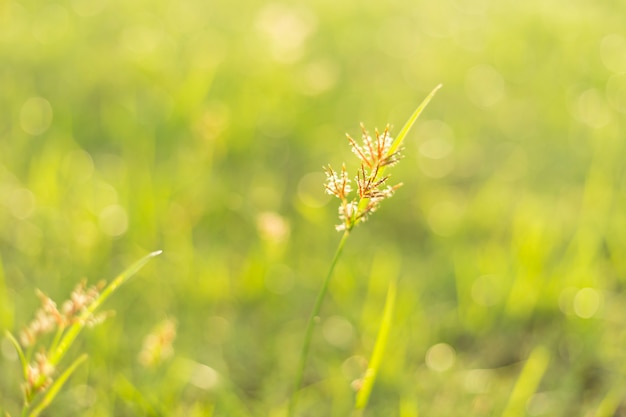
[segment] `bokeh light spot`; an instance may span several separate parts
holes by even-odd
[[[452,153],[454,149],[454,144],[450,138],[442,137],[434,137],[427,140],[420,145],[419,150],[420,154],[428,158],[435,159],[441,159],[446,157]]]
[[[478,15],[483,14],[487,11],[488,7],[488,0],[454,0],[454,5],[466,13]]]
[[[428,8],[424,9],[425,13],[420,14],[418,28],[429,36],[437,38],[444,38],[450,36],[452,32],[453,24],[450,19],[450,15],[453,13],[451,5],[447,2],[431,2]]]
[[[257,227],[260,235],[263,240],[278,244],[288,240],[290,232],[290,227],[288,222],[283,217],[276,213],[272,212],[263,212],[257,218]]]
[[[71,395],[76,403],[78,405],[82,408],[90,408],[97,402],[98,396],[93,388],[86,384],[82,384],[77,386],[71,390]]]
[[[40,10],[35,18],[33,26],[33,36],[42,44],[50,44],[60,40],[68,34],[70,26],[70,19],[69,14],[65,8],[57,4],[50,4]]]
[[[98,14],[105,8],[108,3],[108,0],[72,0],[72,9],[80,16],[85,17],[94,16]]]
[[[429,348],[426,354],[425,361],[428,368],[437,372],[444,372],[450,369],[453,365],[456,359],[456,352],[451,346],[445,343],[439,343]]]
[[[190,378],[190,383],[201,389],[205,390],[209,390],[216,387],[219,381],[219,374],[212,368],[206,365],[199,363],[195,363]]]
[[[38,227],[31,223],[24,221],[17,223],[14,233],[13,241],[16,247],[23,252],[31,256],[36,256],[41,252],[43,233]]]
[[[99,234],[98,227],[91,221],[87,221],[77,222],[74,231],[74,238],[77,244],[85,248],[90,248],[94,246],[98,240]]]
[[[626,114],[626,73],[622,74],[618,74],[611,76],[607,82],[606,89],[606,93],[607,99],[611,107],[622,114]]]
[[[137,25],[126,28],[123,32],[121,39],[122,46],[132,55],[142,56],[150,53],[155,50],[161,41],[163,33],[155,28],[141,25]]]
[[[526,410],[528,414],[532,416],[551,415],[551,413],[554,401],[553,396],[548,393],[541,392],[533,395],[529,399],[526,404]]]
[[[347,347],[352,342],[354,333],[353,325],[346,319],[340,316],[331,316],[323,323],[322,332],[325,340],[330,344],[337,347]]]
[[[573,301],[576,294],[578,290],[574,287],[567,287],[560,291],[558,301],[559,307],[562,312],[567,315],[571,315],[574,314],[573,307]]]
[[[297,188],[297,194],[302,203],[310,207],[317,208],[321,207],[327,204],[330,199],[330,195],[325,192],[323,187],[326,177],[321,171],[319,172],[314,172],[304,175],[299,182]]]
[[[454,170],[455,164],[455,159],[450,155],[447,157],[440,159],[434,159],[425,157],[420,155],[418,162],[420,171],[426,176],[432,178],[436,179],[443,178],[450,174]]]
[[[446,237],[451,236],[456,230],[462,214],[462,209],[459,205],[452,201],[443,200],[437,203],[429,209],[427,220],[432,231],[439,236]]]
[[[127,231],[128,223],[128,219],[126,211],[122,206],[115,204],[106,207],[100,212],[99,219],[99,225],[102,232],[107,235],[113,237],[119,237]]]
[[[31,97],[22,105],[20,113],[20,125],[25,132],[31,135],[39,135],[47,131],[51,124],[53,119],[53,110],[49,101],[41,97]]]
[[[9,194],[5,204],[7,205],[13,216],[19,219],[26,219],[32,215],[36,206],[36,200],[34,194],[29,190],[25,188],[14,188]]]
[[[580,121],[593,128],[599,128],[603,127],[609,123],[611,119],[610,110],[601,94],[595,89],[589,89],[582,93],[578,98],[578,117]]]
[[[419,138],[423,138],[418,150],[418,162],[420,170],[427,176],[431,178],[442,178],[451,173],[454,168],[454,133],[450,126],[443,122],[438,120],[431,120],[423,123],[419,126],[417,134]]]
[[[602,61],[606,68],[615,73],[622,73],[626,72],[626,38],[619,34],[610,34],[603,38],[600,45],[600,53]]]
[[[103,181],[98,181],[94,186],[94,191],[90,199],[87,201],[89,210],[94,214],[99,215],[105,207],[118,203],[118,194],[116,189],[111,185]]]
[[[82,150],[76,150],[67,154],[63,160],[62,171],[65,177],[77,183],[86,183],[91,177],[94,170],[94,164],[90,154]]]
[[[477,106],[485,108],[493,106],[502,100],[505,94],[505,81],[497,70],[488,65],[480,65],[471,68],[466,75],[465,84],[466,93],[470,100]]]
[[[349,380],[352,381],[362,377],[366,370],[368,365],[368,361],[365,357],[358,355],[354,355],[345,360],[342,364],[341,367],[342,374]]]
[[[596,289],[590,288],[583,288],[578,291],[575,296],[573,302],[573,309],[577,316],[587,319],[593,317],[598,311],[602,301],[600,293]]]
[[[471,291],[472,299],[478,304],[487,307],[493,306],[500,302],[504,296],[501,282],[501,278],[495,275],[483,275],[476,279],[472,286]]]
[[[283,4],[272,3],[267,5],[262,9],[257,18],[256,26],[259,31],[264,34],[269,43],[269,48],[272,56],[276,61],[284,63],[291,63],[297,61],[303,55],[305,42],[315,31],[317,24],[316,16],[308,9],[304,8],[291,7]]]
[[[467,392],[476,394],[487,393],[489,390],[493,377],[493,371],[486,369],[473,369],[468,371],[465,375],[464,382],[464,387]]]
[[[339,75],[339,69],[336,63],[327,59],[321,59],[310,63],[304,68],[299,79],[300,80],[299,89],[303,94],[313,96],[321,94],[331,89],[336,85]]]

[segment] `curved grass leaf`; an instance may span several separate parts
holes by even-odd
[[[48,391],[36,408],[29,414],[29,417],[37,417],[45,408],[49,406],[67,380],[80,364],[84,362],[87,358],[88,354],[82,354],[56,379]]]
[[[405,124],[392,144],[388,152],[388,156],[392,154],[399,150],[406,136],[422,112],[434,96],[438,90],[442,87],[442,84],[438,84],[422,102],[414,112],[409,119]]]
[[[548,349],[543,346],[539,346],[534,348],[529,357],[514,387],[506,407],[501,417],[512,417],[524,414],[524,408],[527,401],[535,392],[548,366],[550,359],[550,353]]]
[[[380,368],[387,344],[389,339],[389,335],[392,324],[395,307],[396,295],[397,289],[395,279],[390,282],[384,309],[382,320],[368,368],[363,379],[362,385],[356,396],[355,410],[361,410],[365,408],[369,400],[373,386]]]
[[[50,363],[56,366],[60,361],[82,329],[85,325],[83,319],[89,318],[102,303],[120,286],[131,278],[135,274],[152,258],[162,253],[162,251],[155,251],[145,256],[130,266],[119,275],[104,289],[100,295],[86,310],[78,321],[70,326],[59,343],[55,350],[51,352],[49,359]]]
[[[6,331],[5,334],[6,336],[13,345],[15,348],[18,354],[22,368],[23,375],[25,380],[27,379],[27,370],[28,362],[20,345],[16,338],[8,331]]]

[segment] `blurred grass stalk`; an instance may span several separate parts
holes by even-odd
[[[624,392],[624,387],[618,385],[609,391],[600,403],[597,408],[593,417],[611,417],[616,416],[622,400]]]
[[[525,408],[528,401],[535,393],[538,386],[548,366],[550,359],[550,353],[546,347],[542,346],[538,346],[533,349],[516,383],[511,394],[507,405],[501,417],[513,417],[525,414]]]
[[[360,188],[365,182],[367,187],[376,187],[383,184],[388,177],[382,177],[386,167],[394,164],[399,156],[405,138],[419,116],[442,85],[438,84],[420,104],[388,147],[386,143],[380,143],[387,138],[388,129],[381,135],[376,131],[377,144],[372,144],[372,140],[363,127],[364,139],[367,143],[369,152],[363,153],[356,143],[348,136],[354,152],[362,161],[360,173],[362,177],[357,176],[357,182]],[[340,225],[336,230],[344,230],[331,262],[330,267],[316,298],[313,309],[307,323],[303,345],[300,354],[293,392],[288,405],[288,417],[294,417],[299,394],[302,384],[315,326],[319,320],[318,316],[336,265],[339,259],[352,228],[364,220],[375,201],[369,197],[369,188],[363,194],[359,188],[359,201],[356,210],[344,212],[344,225]],[[384,350],[388,338],[395,301],[395,284],[392,285],[383,316],[383,320],[370,365],[364,380],[364,390],[357,398],[355,410],[362,410],[367,403]],[[334,181],[335,192],[330,191],[342,200],[345,209],[346,203],[346,195],[349,191],[344,165],[341,173],[342,177],[338,178],[330,167],[327,174],[330,181]],[[369,177],[366,177],[364,161],[372,171]],[[375,156],[375,151],[384,154]]]
[[[335,267],[344,247],[350,232],[348,229],[343,234],[332,261],[327,275],[323,282],[317,297],[311,314],[307,323],[303,345],[300,356],[293,393],[289,404],[288,417],[294,417],[299,393],[301,388],[307,360],[311,344],[314,327],[318,320],[318,315],[323,301],[327,292],[329,283]]]
[[[71,324],[67,328],[64,323],[59,321],[62,317],[53,302],[49,300],[55,311],[53,317],[57,322],[57,332],[47,350],[40,350],[39,356],[35,355],[37,364],[30,363],[36,344],[36,340],[32,341],[25,353],[17,339],[7,330],[6,335],[17,351],[21,364],[24,380],[24,401],[21,416],[36,417],[49,406],[70,376],[87,358],[88,354],[82,354],[57,378],[51,381],[51,375],[56,371],[58,366],[82,329],[87,326],[94,317],[95,311],[112,293],[135,274],[152,258],[162,253],[162,251],[155,251],[145,256],[130,266],[119,275],[91,302],[76,316],[71,318]],[[37,366],[45,368],[46,372],[38,371]],[[43,398],[39,399],[39,394],[44,394]],[[82,298],[84,294],[75,295]],[[46,314],[52,314],[48,310]]]
[[[354,417],[360,417],[367,404],[384,356],[394,315],[397,289],[397,285],[394,277],[390,282],[384,307],[382,320],[371,358],[360,388],[356,396]]]

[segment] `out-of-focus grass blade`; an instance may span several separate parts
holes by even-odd
[[[3,262],[2,257],[0,257],[0,329],[9,329],[13,328],[14,314],[14,309],[13,304],[8,294],[5,277]]]
[[[119,275],[104,289],[100,295],[87,309],[83,315],[84,318],[88,318],[115,290],[135,274],[152,258],[162,253],[160,250],[151,253],[145,256],[130,266]],[[50,363],[54,365],[58,364],[67,350],[71,345],[84,326],[83,320],[79,320],[71,326],[69,328],[61,340],[57,348],[51,352],[49,359]]]
[[[37,417],[45,408],[49,406],[64,384],[71,375],[77,368],[80,364],[86,360],[88,355],[86,354],[82,354],[56,379],[42,400],[38,405],[29,415],[29,417]]]
[[[600,403],[593,417],[612,417],[616,415],[616,412],[620,405],[620,403],[623,397],[623,391],[624,391],[622,387],[616,387],[608,392],[608,393],[603,399]]]
[[[369,365],[363,380],[363,384],[357,394],[355,405],[355,410],[361,410],[365,408],[369,400],[372,389],[379,371],[389,337],[389,335],[392,324],[396,298],[396,283],[394,279],[389,285],[388,291],[381,324]]]
[[[4,332],[11,343],[12,343],[16,350],[22,366],[22,370],[24,378],[26,381],[28,376],[27,371],[28,362],[20,345],[16,338],[8,331]]]
[[[157,411],[158,405],[153,404],[138,388],[122,375],[118,375],[116,379],[115,388],[116,393],[128,404],[135,413],[146,416],[155,416],[166,415],[162,412]]]
[[[162,254],[162,249],[151,253],[138,260],[119,275],[102,291],[100,297],[92,303],[88,309],[89,313],[93,313],[115,290],[134,275],[152,258]]]
[[[507,405],[501,417],[515,417],[525,414],[524,409],[527,401],[535,392],[539,383],[547,368],[550,358],[550,353],[544,346],[537,346],[531,353],[518,379],[512,392]]]
[[[410,398],[401,398],[400,402],[399,413],[399,417],[419,417],[419,411],[417,401],[415,398]]]

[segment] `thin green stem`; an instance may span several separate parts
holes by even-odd
[[[333,274],[334,269],[341,254],[346,241],[349,235],[350,231],[346,229],[339,243],[327,274],[318,293],[315,303],[307,324],[303,346],[300,355],[294,387],[294,391],[289,404],[288,417],[293,417],[295,413],[298,397],[302,384],[308,356],[310,350],[314,328],[318,321],[318,316],[326,294],[328,290],[330,280]]]
[[[30,413],[27,417],[38,417],[50,404],[59,392],[62,387],[72,374],[78,367],[81,364],[87,359],[87,354],[83,354],[73,362],[68,369],[63,372],[54,382],[39,405],[32,411]]]

